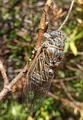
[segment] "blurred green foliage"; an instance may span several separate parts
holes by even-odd
[[[11,100],[12,101],[5,101],[3,105],[2,101],[0,104],[0,119],[2,120],[6,120],[4,119],[8,120],[11,119],[9,120],[13,120],[20,119],[21,120],[27,117],[28,115],[26,111],[25,113],[25,110],[21,107],[23,106],[19,104],[15,101]]]
[[[27,61],[28,61],[31,56],[31,53],[34,47],[36,40],[36,35],[39,23],[39,21],[41,18],[42,7],[44,6],[45,1],[43,0],[42,1],[32,0],[26,1],[28,0],[15,0],[9,1],[11,0],[4,0],[6,1],[1,0],[0,3],[0,29],[1,27],[0,34],[0,45],[1,47],[0,54],[6,62],[4,62],[5,66],[8,66],[7,61],[11,60],[13,65],[10,67],[18,68],[22,68]],[[65,85],[68,90],[74,99],[80,103],[83,102],[83,95],[82,97],[83,91],[83,40],[83,5],[80,1],[76,1],[75,4],[68,21],[64,27],[63,28],[64,33],[66,34],[67,38],[65,46],[65,51],[66,55],[57,73],[56,79],[59,78],[64,78],[76,76],[80,76],[78,77],[73,79],[73,80],[65,82]],[[9,95],[8,94],[9,98],[0,103],[0,120],[30,120],[83,120],[83,117],[75,110],[77,109],[70,108],[70,105],[66,104],[65,103],[50,97],[46,98],[38,111],[32,115],[30,115],[27,111],[28,108],[23,108],[22,104],[21,104],[14,99],[13,98],[14,95]],[[53,83],[51,87],[51,92],[60,97],[67,98],[68,100],[68,97],[61,85],[60,83]],[[68,11],[70,3],[71,2],[69,2],[65,0],[61,0],[60,2],[58,1],[56,6],[60,5],[60,6],[64,11]],[[51,26],[54,27],[57,22],[57,20],[50,18],[51,22]],[[61,23],[64,19],[59,17]],[[10,76],[11,72],[9,74],[8,72],[10,79],[11,77]],[[81,106],[82,108],[83,110],[83,106]],[[3,52],[4,56],[2,54]]]

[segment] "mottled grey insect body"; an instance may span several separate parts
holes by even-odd
[[[47,38],[44,44],[46,43],[49,44],[54,45],[58,47],[62,47],[63,49],[66,37],[59,31],[55,30],[57,31],[49,31],[48,33],[44,33],[44,36]]]
[[[65,41],[66,37],[59,31],[52,31],[48,33],[44,33],[45,38],[46,36],[46,40],[43,44],[44,46],[48,46],[47,49],[49,51],[50,55],[50,60],[49,63],[50,61],[50,66],[54,66],[52,65],[57,64],[57,66],[64,57],[64,52],[63,48],[64,50]],[[62,49],[59,49],[60,48]]]
[[[43,43],[42,43],[40,48],[38,49],[32,64],[27,74],[27,79],[25,87],[24,85],[24,90],[25,98],[27,102],[28,108],[29,108],[30,112],[35,112],[41,105],[46,96],[46,94],[45,90],[47,90],[47,92],[50,88],[52,80],[53,80],[56,67],[59,65],[64,56],[64,51],[65,37],[60,31],[51,31],[49,32],[44,34],[45,38],[46,36],[46,41]]]

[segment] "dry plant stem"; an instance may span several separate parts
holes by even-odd
[[[52,2],[52,0],[47,0],[46,4],[45,5],[43,10],[41,19],[38,32],[38,37],[37,42],[35,48],[36,49],[37,49],[41,46],[40,45],[42,39],[42,36],[44,32],[44,30],[46,26],[45,27],[46,19],[46,14],[47,14],[49,9]]]
[[[73,7],[74,3],[75,0],[72,0],[68,13],[65,19],[61,25],[58,30],[61,30],[63,26],[64,26],[68,19],[71,11]]]
[[[82,72],[83,70],[83,66],[79,65],[81,64],[76,63],[76,65]]]
[[[74,104],[79,107],[82,107],[83,105],[83,103],[81,102],[76,101],[71,95],[69,91],[65,85],[63,81],[60,82],[61,86],[58,85],[58,87],[60,90],[62,85],[62,88],[68,97],[73,103]],[[57,84],[54,86],[57,87]]]
[[[83,55],[83,52],[78,52],[77,55]]]
[[[4,68],[2,61],[0,59],[0,70],[4,81],[4,85],[7,85],[9,82]]]
[[[82,71],[83,71],[83,66],[82,66],[74,61],[74,60],[69,61],[72,63]]]
[[[5,85],[0,93],[0,102],[5,96],[5,94],[6,96],[8,92],[11,91],[12,87],[17,83],[19,79],[21,79],[22,76],[26,74],[24,73],[26,73],[28,64],[26,64],[26,65],[22,71],[7,85]]]
[[[83,102],[79,102],[77,101],[73,98],[72,97],[70,93],[69,92],[69,91],[65,85],[63,87],[65,92],[69,98],[73,103],[74,104],[79,107],[82,108],[83,108]],[[57,86],[58,89],[62,89],[61,85],[54,84],[52,85],[56,88]],[[57,100],[57,97],[56,98]]]
[[[53,97],[55,99],[60,100],[64,103],[67,103],[68,104],[73,108],[81,113],[83,113],[83,110],[79,107],[77,105],[73,104],[74,103],[66,99],[62,98],[60,98],[57,96],[48,91],[45,92],[47,92],[49,96]]]
[[[78,52],[77,55],[81,55],[79,56],[83,55],[83,52]],[[70,54],[73,54],[71,51]]]
[[[71,66],[67,65],[66,64],[66,68],[72,71],[76,71],[77,69]]]
[[[74,104],[79,107],[82,107],[83,105],[83,103],[77,101],[73,98],[65,85],[63,81],[60,82],[60,83],[64,91],[68,97],[73,103]],[[55,87],[56,87],[56,86],[55,85]]]
[[[68,97],[69,99],[73,101],[74,100],[70,94],[63,81],[60,82],[60,83],[64,91]]]
[[[74,77],[63,78],[54,80],[51,82],[57,83],[63,81],[69,81],[80,78],[80,76],[72,76]]]
[[[60,82],[60,83],[64,91],[70,100],[76,102],[76,101],[71,95],[68,90],[63,81]]]

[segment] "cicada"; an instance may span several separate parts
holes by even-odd
[[[56,31],[50,31],[46,33],[44,33],[45,41],[46,42],[41,43],[40,49],[39,47],[37,51],[36,51],[34,59],[33,59],[29,69],[27,73],[26,81],[23,89],[26,103],[27,103],[28,108],[30,112],[35,112],[41,105],[43,101],[47,95],[47,92],[45,90],[49,91],[50,89],[51,84],[55,74],[55,71],[57,67],[60,63],[64,56],[64,49],[65,41],[65,37],[60,31],[54,30]]]

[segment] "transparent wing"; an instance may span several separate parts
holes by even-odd
[[[31,87],[27,89],[26,98],[27,105],[29,109],[28,110],[28,111],[33,113],[34,112],[40,107],[42,103],[46,96],[46,93],[42,88],[38,87],[32,83],[31,82]],[[48,85],[49,87],[49,84]],[[28,87],[29,87],[29,86],[28,85]]]
[[[35,112],[41,105],[46,96],[46,94],[45,90],[49,90],[50,89],[51,81],[53,77],[54,76],[49,74],[50,68],[48,64],[47,65],[48,61],[48,56],[46,55],[46,51],[42,51],[37,58],[33,65],[30,69],[29,74],[28,72],[26,83],[24,88],[25,100],[29,109],[29,112]]]

